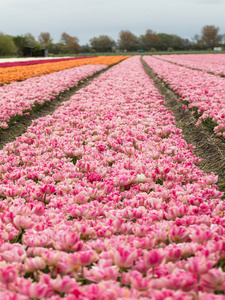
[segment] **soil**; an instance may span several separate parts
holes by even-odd
[[[176,126],[182,130],[184,137],[188,144],[193,144],[196,148],[194,151],[195,155],[202,159],[200,166],[201,169],[208,173],[213,173],[219,176],[218,186],[221,191],[225,192],[225,143],[219,139],[216,135],[209,132],[205,126],[201,124],[198,126],[195,125],[197,120],[189,110],[183,110],[183,104],[179,101],[179,97],[164,84],[161,80],[157,78],[152,69],[141,59],[143,67],[148,75],[153,81],[155,86],[164,97],[165,105],[169,110],[173,112],[176,122]]]

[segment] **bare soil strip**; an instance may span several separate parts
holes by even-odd
[[[193,144],[196,148],[194,151],[195,154],[202,159],[200,166],[201,169],[208,173],[214,173],[219,176],[219,180],[218,185],[221,191],[225,192],[225,143],[223,142],[213,134],[211,133],[201,124],[196,128],[195,124],[197,120],[189,110],[183,110],[183,104],[179,101],[179,97],[164,84],[161,80],[157,78],[153,71],[141,58],[142,63],[145,70],[148,75],[154,82],[155,86],[164,97],[165,105],[169,110],[173,112],[175,119],[177,127],[183,131],[184,138],[188,144]]]
[[[9,128],[0,131],[0,149],[2,149],[7,143],[12,142],[16,140],[16,138],[20,136],[26,132],[28,127],[31,126],[33,120],[37,119],[44,116],[53,114],[56,109],[64,102],[69,100],[78,90],[87,86],[88,84],[102,73],[109,69],[110,67],[102,70],[89,77],[82,79],[83,83],[80,83],[78,86],[64,92],[59,96],[58,96],[50,102],[46,102],[42,105],[37,108],[32,109],[28,117],[22,116],[17,118],[18,120],[9,124]]]

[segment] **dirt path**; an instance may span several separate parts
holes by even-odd
[[[15,123],[10,124],[8,129],[2,130],[0,132],[0,149],[2,149],[3,148],[5,144],[15,141],[17,137],[21,136],[22,134],[26,132],[28,127],[31,126],[33,120],[37,119],[44,116],[53,114],[56,109],[64,102],[69,100],[78,90],[87,86],[91,81],[110,68],[109,66],[108,68],[104,69],[85,79],[83,79],[83,83],[78,85],[79,86],[75,87],[68,91],[66,91],[62,94],[51,101],[50,102],[46,102],[41,106],[38,107],[38,109],[32,109],[29,116],[27,117],[23,116],[19,118]]]
[[[155,87],[159,90],[160,94],[164,95],[165,105],[169,110],[173,112],[175,118],[176,124],[178,128],[182,129],[184,137],[188,144],[192,144],[196,146],[194,153],[202,159],[200,167],[202,169],[206,172],[209,173],[213,172],[217,175],[219,175],[219,180],[218,184],[221,191],[225,191],[225,143],[223,142],[213,134],[211,133],[201,124],[196,128],[195,123],[198,121],[194,117],[189,110],[183,110],[182,108],[183,104],[178,101],[178,96],[172,91],[165,86],[155,75],[150,67],[141,59],[142,63],[145,70],[149,77],[154,80]]]

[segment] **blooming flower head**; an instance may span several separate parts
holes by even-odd
[[[133,264],[134,260],[137,258],[137,250],[128,248],[118,247],[117,249],[113,250],[114,261],[115,265],[116,265],[120,268],[130,268]]]

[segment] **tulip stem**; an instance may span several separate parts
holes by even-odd
[[[82,266],[81,269],[81,275],[83,281],[84,278],[84,266]]]
[[[48,194],[44,194],[44,205],[48,204],[46,202],[46,195]]]
[[[10,243],[20,243],[21,245],[22,241],[22,237],[25,232],[26,231],[22,228],[18,235],[12,240],[11,239]]]
[[[200,291],[200,276],[201,275],[197,274],[198,288],[197,287],[198,290],[198,294]]]

